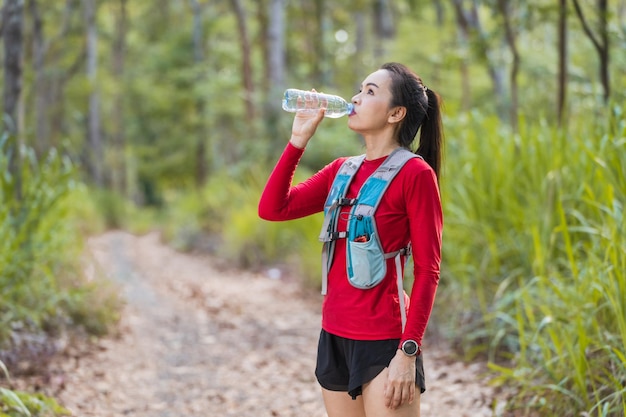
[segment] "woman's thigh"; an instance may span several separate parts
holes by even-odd
[[[420,388],[416,386],[415,399],[411,404],[406,403],[394,410],[390,409],[385,405],[384,388],[388,372],[388,368],[386,368],[370,382],[363,386],[363,392],[362,396],[366,417],[420,417]]]
[[[328,417],[366,417],[363,402],[363,396],[358,396],[354,401],[347,392],[339,391],[332,391],[322,388],[322,393],[324,402]]]

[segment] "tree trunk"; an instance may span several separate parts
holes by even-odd
[[[567,94],[568,66],[568,49],[567,26],[567,0],[559,0],[559,16],[558,39],[558,81],[557,104],[557,118],[559,127],[563,127],[563,119],[564,119]]]
[[[116,20],[116,29],[113,44],[112,56],[113,66],[112,70],[114,77],[118,84],[118,88],[113,99],[115,104],[113,110],[112,155],[113,153],[112,183],[113,189],[121,195],[127,195],[126,148],[124,113],[125,108],[124,103],[124,88],[126,49],[127,17],[127,0],[119,0],[119,8]]]
[[[34,86],[33,90],[35,103],[34,107],[35,113],[35,139],[34,148],[38,157],[41,157],[49,147],[48,128],[47,103],[46,97],[48,93],[47,84],[44,71],[45,53],[45,41],[44,37],[43,24],[37,0],[29,0],[29,6],[33,21],[33,47],[32,52],[33,56]]]
[[[498,0],[498,6],[502,15],[504,23],[506,41],[512,55],[512,63],[510,73],[510,78],[511,100],[509,111],[510,122],[514,132],[517,132],[518,128],[518,77],[520,62],[520,54],[519,54],[516,42],[516,38],[511,21],[511,3],[507,0]]]
[[[265,107],[267,112],[266,117],[268,131],[267,133],[271,139],[271,145],[273,149],[280,144],[283,140],[280,135],[279,122],[281,107],[280,99],[285,88],[286,70],[285,59],[285,22],[284,18],[285,0],[270,0],[269,8],[268,35],[268,50],[269,54],[267,63],[269,78],[268,101]]]
[[[491,56],[490,47],[485,33],[479,18],[478,7],[476,0],[471,0],[471,8],[468,10],[464,9],[463,0],[452,0],[457,18],[457,23],[460,27],[462,32],[473,38],[477,46],[479,57],[486,67],[488,73],[491,80],[497,105],[496,110],[500,119],[502,120],[506,119],[508,115],[506,111],[506,97],[502,73],[502,69],[495,64]]]
[[[269,73],[271,89],[283,90],[285,86],[285,38],[284,4],[284,0],[271,0],[270,5],[269,31],[268,35],[269,41]]]
[[[3,99],[5,123],[5,129],[9,135],[8,144],[6,151],[8,156],[8,167],[13,183],[13,193],[16,200],[21,201],[22,195],[20,149],[18,114],[18,110],[22,86],[23,25],[23,11],[24,7],[23,0],[6,0],[4,6],[3,32],[4,50],[4,78]]]
[[[469,68],[469,63],[470,45],[469,47],[470,39],[469,26],[465,18],[463,18],[463,12],[457,8],[456,12],[457,28],[457,35],[462,52],[459,66],[461,81],[461,109],[468,112],[471,108],[471,86]]]
[[[51,147],[57,146],[66,133],[66,122],[64,102],[65,96],[65,84],[83,69],[85,52],[81,51],[76,52],[68,46],[66,38],[72,27],[72,23],[77,21],[74,15],[80,12],[79,4],[80,0],[66,0],[61,22],[56,24],[58,30],[54,36],[43,39],[42,55],[45,59],[44,65],[48,68],[62,67],[62,71],[54,71],[44,76],[46,90],[42,106],[45,106],[45,110],[47,137],[47,144]],[[76,54],[73,64],[67,69],[62,63],[67,57],[68,51]]]
[[[355,30],[355,58],[356,66],[362,66],[364,63],[364,58],[366,50],[366,37],[367,29],[366,16],[366,12],[360,9],[356,9],[354,13],[354,17],[356,29]],[[358,91],[360,84],[360,80],[355,77],[353,91]]]
[[[260,0],[256,2],[257,9],[256,10],[256,17],[259,27],[259,31],[262,35],[259,42],[264,64],[263,67],[263,76],[259,86],[265,94],[268,94],[269,90],[270,69],[269,64],[270,59],[269,44],[269,16],[268,18],[269,9],[266,4],[266,0]]]
[[[104,185],[103,171],[103,147],[100,128],[100,99],[97,75],[98,69],[98,53],[97,49],[98,37],[96,22],[96,0],[84,0],[86,31],[86,60],[87,76],[90,86],[90,91],[88,104],[87,125],[87,167],[92,180],[96,185],[100,187]]]
[[[326,33],[330,25],[326,15],[326,0],[316,0],[313,5],[314,9],[314,13],[315,34],[312,39],[314,55],[312,64],[313,68],[312,80],[314,85],[324,86],[330,84],[330,78],[328,75],[328,66],[326,48]]]
[[[588,23],[584,13],[582,11],[578,0],[573,0],[574,7],[577,15],[583,27],[584,31],[592,43],[597,52],[599,59],[599,73],[601,82],[603,89],[603,97],[605,104],[609,101],[611,91],[609,69],[609,52],[610,48],[608,34],[608,0],[597,0],[597,6],[599,17],[599,39],[597,39]]]
[[[373,0],[373,11],[372,15],[374,20],[374,31],[375,35],[374,44],[374,59],[378,62],[386,55],[385,44],[385,40],[393,38],[395,35],[395,24],[392,12],[391,5],[389,0]]]
[[[435,9],[436,13],[436,17],[437,25],[438,27],[442,27],[444,26],[445,18],[445,9],[443,5],[441,0],[433,0],[433,5]]]
[[[237,21],[240,40],[242,55],[242,78],[245,95],[246,115],[249,120],[254,120],[256,115],[254,103],[254,89],[251,59],[251,48],[248,33],[245,11],[241,0],[231,0],[231,5],[235,14]]]
[[[195,154],[196,158],[196,166],[195,183],[198,188],[202,187],[206,182],[208,171],[206,153],[206,147],[207,134],[204,122],[205,118],[204,116],[206,105],[206,101],[200,94],[196,99],[195,106],[198,117],[197,129],[196,150]],[[198,0],[190,0],[193,12],[193,35],[194,57],[194,63],[198,72],[196,79],[197,84],[204,82],[204,73],[203,66],[205,58],[203,43],[204,42],[203,27],[203,9]]]
[[[604,100],[607,104],[611,96],[610,73],[609,63],[610,57],[610,49],[608,23],[608,0],[598,0],[598,6],[600,17],[600,35],[602,48],[599,49],[600,65],[600,75],[604,91]]]

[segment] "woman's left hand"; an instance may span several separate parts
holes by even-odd
[[[416,364],[415,357],[410,357],[406,355],[399,349],[390,363],[388,370],[388,375],[384,390],[385,400],[385,405],[391,409],[396,409],[404,404],[413,402],[415,398],[415,392],[416,388],[415,383]]]

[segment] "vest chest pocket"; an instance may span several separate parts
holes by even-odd
[[[348,279],[353,286],[357,288],[364,289],[372,288],[381,282],[386,274],[386,262],[385,257],[380,245],[377,235],[375,233],[371,235],[369,240],[365,242],[349,241],[347,247],[348,255],[351,259],[348,275]]]
[[[348,281],[355,287],[361,289],[368,289],[373,287],[380,283],[384,278],[386,274],[386,262],[383,250],[371,218],[367,216],[359,218],[355,216],[349,224],[348,241],[346,246]]]

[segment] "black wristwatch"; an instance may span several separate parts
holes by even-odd
[[[405,355],[410,356],[415,356],[419,354],[420,352],[420,346],[413,340],[407,340],[402,343],[401,348],[401,349]]]

